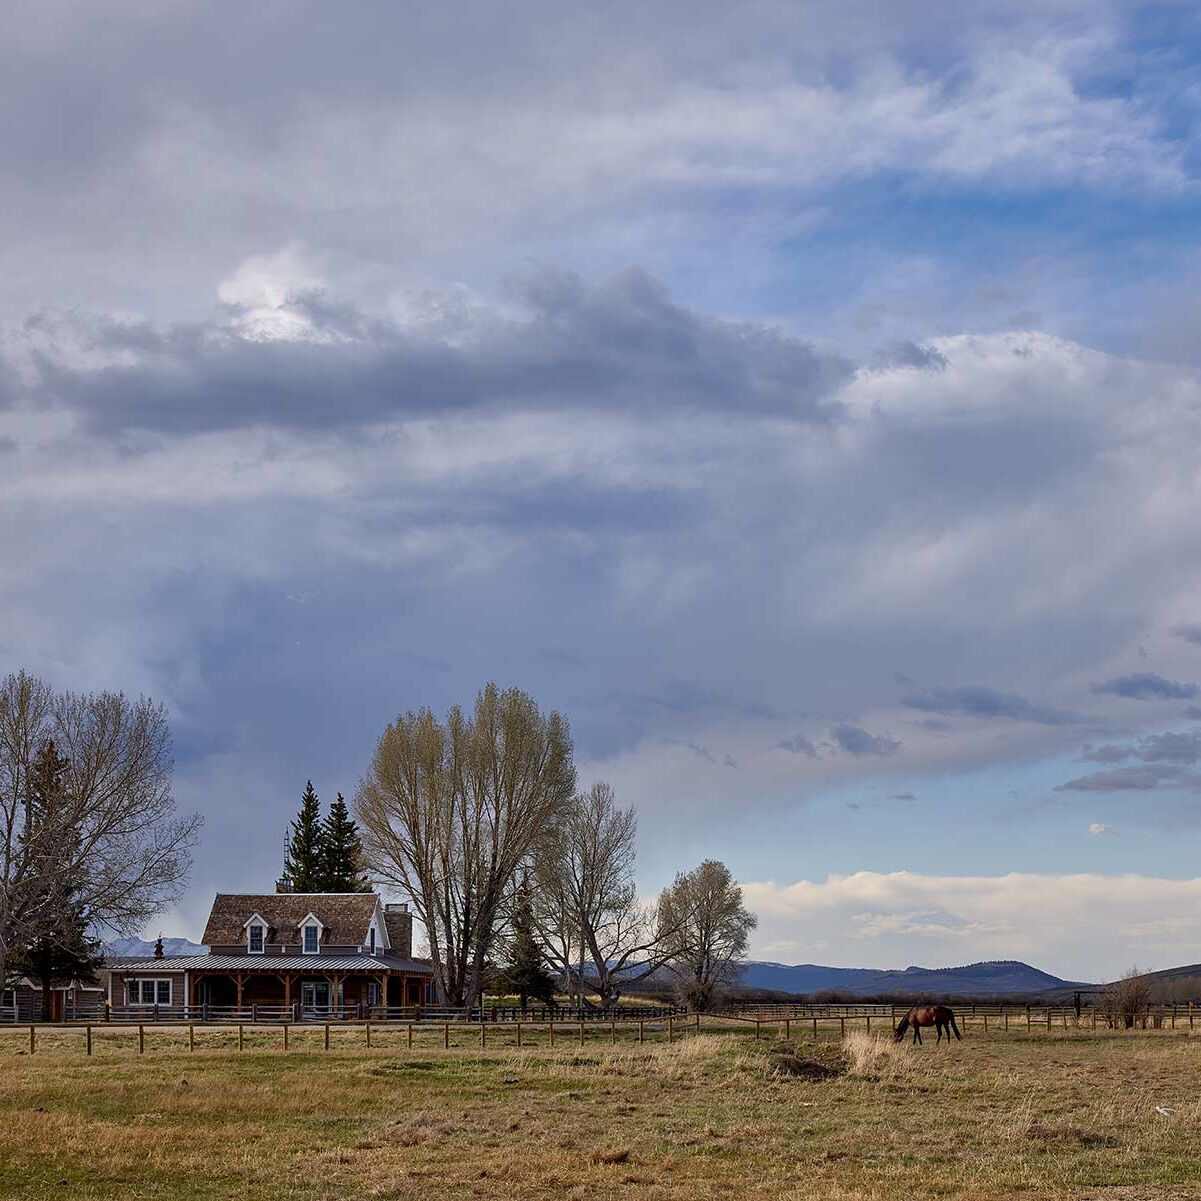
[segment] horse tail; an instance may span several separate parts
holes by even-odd
[[[909,1016],[905,1015],[901,1020],[896,1029],[894,1035],[895,1041],[901,1041],[909,1025]]]
[[[953,1012],[949,1012],[949,1020],[951,1028],[953,1031],[957,1040],[962,1040],[962,1036],[956,1023]]]

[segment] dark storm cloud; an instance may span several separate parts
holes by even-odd
[[[1196,645],[1201,646],[1201,623],[1186,623],[1178,626],[1172,631],[1174,635]]]
[[[866,757],[871,756],[884,757],[892,755],[901,749],[901,742],[887,735],[874,735],[856,724],[850,723],[840,723],[831,728],[831,737],[840,749],[855,757]]]
[[[1198,685],[1173,681],[1153,672],[1142,672],[1122,676],[1092,685],[1091,690],[1094,694],[1109,694],[1130,699],[1150,700],[1191,699],[1198,694]]]
[[[1018,694],[1004,692],[985,686],[962,686],[958,687],[936,687],[904,697],[902,703],[907,707],[921,711],[947,716],[960,715],[989,718],[1006,718],[1046,725],[1061,725],[1082,721],[1080,716],[1071,712],[1039,705]]]
[[[148,326],[98,321],[83,329],[93,352],[131,351],[134,362],[86,369],[40,354],[41,399],[78,412],[94,431],[111,433],[131,429],[184,433],[257,425],[321,428],[494,406],[531,407],[616,407],[643,414],[681,406],[826,422],[839,412],[829,395],[851,372],[846,360],[760,324],[734,323],[708,318],[672,302],[661,284],[640,270],[629,270],[593,287],[568,272],[548,270],[526,276],[517,287],[521,318],[469,317],[449,333],[406,327],[307,302],[286,311],[302,316],[308,327],[304,338],[263,340],[240,335],[235,327],[178,327],[159,332]]]

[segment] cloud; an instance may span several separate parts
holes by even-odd
[[[1063,725],[1083,720],[1079,715],[1037,704],[1018,694],[1004,692],[985,686],[937,687],[906,696],[901,702],[907,707],[925,712],[946,715],[963,715],[987,718],[1006,718],[1046,725]]]
[[[889,799],[907,802],[912,802],[917,800],[917,796],[911,791],[906,791],[889,795]]]
[[[1198,686],[1191,683],[1181,683],[1170,680],[1154,672],[1141,672],[1117,677],[1105,682],[1092,685],[1090,690],[1097,695],[1109,694],[1130,699],[1146,700],[1191,699],[1198,694]]]
[[[829,962],[835,954],[842,965],[897,968],[916,961],[933,966],[949,966],[986,959],[1020,959],[1067,978],[1092,981],[1114,978],[1134,962],[1164,967],[1193,961],[1201,929],[1201,878],[1171,879],[1141,875],[1011,873],[998,876],[973,875],[949,876],[903,872],[862,872],[791,883],[743,882],[744,898],[760,919],[751,955],[780,962]]]
[[[1196,645],[1201,646],[1201,623],[1185,623],[1174,628],[1172,632],[1176,636]]]
[[[840,749],[855,757],[886,757],[894,754],[901,749],[901,742],[887,735],[873,735],[856,724],[843,722],[836,725],[831,729],[830,735]]]
[[[780,749],[795,754],[800,754],[812,759],[817,758],[818,754],[817,748],[812,741],[802,734],[799,733],[789,738],[773,744],[773,749]]]
[[[1148,791],[1156,789],[1162,784],[1168,784],[1174,787],[1197,782],[1198,778],[1191,775],[1183,769],[1175,766],[1158,764],[1121,767],[1108,771],[1093,773],[1070,780],[1056,787],[1056,791],[1075,791],[1104,793],[1130,791]]]
[[[850,375],[845,359],[766,325],[711,319],[672,302],[662,284],[640,270],[628,270],[592,286],[571,272],[541,269],[513,282],[511,311],[479,306],[448,315],[440,310],[403,323],[297,299],[280,284],[263,289],[273,305],[257,310],[249,330],[236,319],[223,325],[162,328],[78,317],[62,318],[30,359],[30,399],[73,412],[94,432],[116,434],[131,430],[194,433],[255,426],[306,429],[337,428],[407,417],[427,417],[484,408],[509,409],[618,407],[634,416],[650,411],[736,407],[743,415],[826,422],[839,415],[832,391]]]
[[[1112,827],[1104,823],[1095,822],[1089,824],[1089,833],[1095,836],[1117,836],[1117,831]]]

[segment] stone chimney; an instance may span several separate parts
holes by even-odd
[[[413,919],[406,902],[384,904],[385,917],[392,953],[407,958],[412,958],[412,943]]]
[[[158,935],[154,948],[153,957],[156,959],[160,959],[164,958],[164,948],[161,935]]]

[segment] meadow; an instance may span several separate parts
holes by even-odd
[[[247,1031],[239,1053],[236,1031],[206,1032],[189,1052],[186,1029],[155,1029],[139,1056],[132,1031],[97,1031],[91,1058],[81,1050],[82,1031],[41,1031],[34,1056],[18,1030],[0,1033],[0,1196],[27,1198],[277,1199],[555,1198],[678,1201],[695,1198],[972,1199],[1019,1197],[1135,1201],[1201,1197],[1201,1035],[1168,1031],[1041,1031],[970,1037],[949,1047],[914,1047],[860,1032],[822,1042],[757,1040],[740,1031],[678,1035],[675,1041],[548,1041],[534,1034],[534,1045],[443,1046],[439,1032],[424,1031],[410,1050],[404,1030],[377,1031],[369,1051],[360,1031],[334,1029],[327,1052],[320,1027],[294,1031],[286,1053],[277,1032]]]

